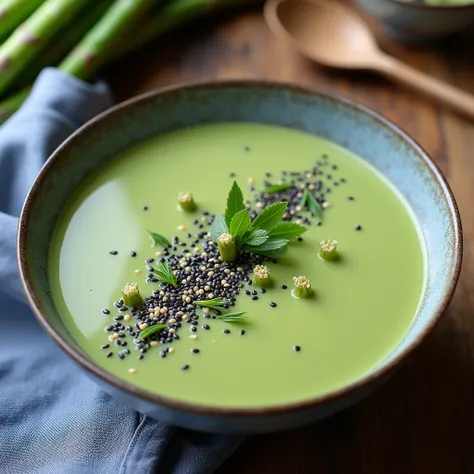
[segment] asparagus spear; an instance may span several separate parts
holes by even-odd
[[[57,32],[39,53],[28,65],[24,72],[15,82],[15,90],[25,87],[30,84],[45,67],[57,65],[74,47],[98,21],[110,6],[113,0],[104,0],[92,6],[85,13],[74,25],[68,25]]]
[[[79,0],[47,0],[22,24],[15,31],[0,48],[0,93],[3,93],[16,77],[34,56],[38,54],[41,43],[46,42],[50,38],[78,12],[89,0],[77,1]]]
[[[96,71],[106,60],[108,55],[117,43],[121,35],[129,29],[130,25],[135,20],[151,5],[157,0],[116,0],[99,21],[70,54],[66,58],[60,65],[59,68],[79,78],[86,79],[92,76]]]
[[[2,41],[11,34],[13,30],[34,12],[44,0],[4,0],[0,5],[0,41]]]

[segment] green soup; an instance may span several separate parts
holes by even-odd
[[[370,372],[388,356],[403,339],[415,317],[425,283],[425,248],[421,233],[406,202],[393,186],[371,166],[344,148],[309,134],[274,126],[239,123],[202,125],[158,136],[127,151],[93,174],[73,196],[57,225],[50,252],[50,277],[54,301],[68,330],[89,357],[106,371],[152,392],[190,402],[219,406],[266,406],[304,400],[336,390]],[[147,229],[171,238],[177,236],[193,250],[195,233],[210,230],[204,210],[211,215],[225,211],[227,193],[234,180],[240,185],[246,198],[251,199],[249,181],[258,190],[281,179],[289,182],[293,176],[314,172],[323,187],[315,193],[329,203],[321,219],[310,217],[311,224],[302,241],[293,241],[276,263],[268,262],[274,285],[264,293],[245,282],[232,312],[247,311],[246,324],[200,318],[195,330],[185,321],[177,331],[179,340],[149,348],[142,354],[136,350],[132,338],[124,338],[128,345],[121,348],[110,342],[105,326],[114,324],[114,316],[130,314],[113,307],[125,282],[137,282],[144,297],[159,289],[159,283],[147,283],[146,259],[153,258],[160,247],[151,247]],[[300,300],[292,296],[292,277],[304,275],[311,279],[314,297]],[[318,258],[319,242],[324,239],[337,239],[340,259],[332,263]],[[199,208],[195,214],[177,210],[176,195],[186,189],[192,191]],[[159,354],[166,346],[174,349],[163,357]],[[131,353],[120,359],[117,352],[128,349]]]

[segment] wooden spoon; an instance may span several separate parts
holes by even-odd
[[[438,101],[469,117],[474,120],[474,96],[426,75],[386,54],[380,50],[370,30],[361,18],[350,9],[333,0],[268,0],[264,9],[265,19],[273,32],[288,41],[305,56],[324,65],[337,68],[374,70]]]

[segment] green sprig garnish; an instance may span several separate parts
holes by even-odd
[[[216,319],[221,321],[228,322],[243,322],[249,319],[245,316],[246,312],[238,312],[236,313],[230,313],[216,316]]]
[[[165,262],[158,262],[157,266],[154,271],[155,271],[158,280],[162,283],[168,284],[174,286],[176,289],[178,286],[177,281],[172,269],[168,262],[164,261]]]
[[[208,300],[204,300],[196,301],[195,304],[202,307],[207,307],[214,310],[221,311],[225,311],[229,308],[227,308],[228,301],[227,301],[220,297],[219,297]]]
[[[168,324],[155,324],[157,325],[150,326],[141,331],[137,339],[144,339],[150,336],[155,333],[167,328],[168,328]]]
[[[316,217],[322,218],[323,212],[322,208],[312,193],[305,189],[303,195],[299,204],[302,208],[307,208],[313,216],[318,216]]]
[[[294,188],[295,186],[291,184],[287,183],[285,184],[279,184],[267,186],[264,190],[264,193],[269,194],[273,194],[285,191]]]
[[[152,232],[148,230],[147,232],[149,233],[152,244],[151,246],[153,247],[157,245],[164,247],[171,245],[170,241],[165,237],[159,234]]]
[[[225,215],[216,215],[211,227],[211,238],[218,243],[222,260],[229,261],[236,259],[237,251],[229,252],[230,235],[234,238],[236,250],[244,249],[251,252],[269,257],[273,257],[285,248],[291,238],[298,237],[307,230],[304,226],[289,222],[281,222],[286,211],[288,202],[277,202],[264,209],[252,222],[249,211],[246,209],[243,198],[243,193],[235,181],[234,182],[228,196]],[[218,240],[223,234],[226,238],[224,243]]]

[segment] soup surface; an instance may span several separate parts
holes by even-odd
[[[341,388],[371,371],[400,343],[415,317],[425,283],[425,243],[409,208],[395,188],[376,170],[349,151],[319,137],[276,126],[240,123],[224,123],[199,126],[157,136],[127,151],[96,171],[73,196],[57,226],[50,251],[50,278],[54,300],[66,326],[84,352],[103,369],[146,390],[179,400],[217,406],[268,406],[304,400]],[[213,215],[225,211],[227,195],[235,179],[253,209],[266,185],[284,182],[307,187],[323,206],[314,216],[298,208],[290,218],[306,225],[311,222],[301,241],[294,239],[276,263],[267,262],[274,286],[264,292],[244,281],[231,313],[247,311],[244,323],[205,318],[200,309],[198,322],[181,321],[170,344],[141,345],[138,351],[130,332],[138,334],[137,319],[115,306],[125,282],[136,282],[144,297],[160,293],[160,284],[150,280],[146,264],[154,268],[163,251],[159,245],[152,247],[147,229],[172,239],[177,235],[176,253],[195,255],[205,250],[195,239],[195,234],[208,232]],[[298,299],[292,296],[293,277],[304,275],[312,281],[313,297]],[[322,239],[337,239],[340,259],[326,262],[317,256]],[[178,211],[176,197],[180,191],[191,191],[199,209],[193,213]],[[202,286],[214,264],[204,264]],[[119,346],[108,338],[123,331]],[[167,310],[171,313],[173,303],[168,301]]]

